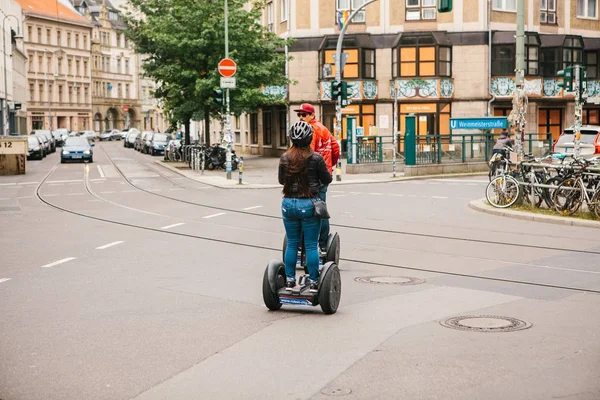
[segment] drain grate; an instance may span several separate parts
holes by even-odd
[[[466,331],[487,332],[509,332],[522,330],[530,328],[532,324],[521,320],[509,317],[485,315],[480,316],[464,316],[454,317],[441,322],[439,323],[443,326],[449,328]]]
[[[355,281],[362,283],[384,284],[405,285],[414,285],[421,284],[425,282],[425,280],[412,277],[392,276],[371,276],[369,277],[359,277],[355,278]]]
[[[352,393],[352,390],[351,390],[347,388],[335,388],[333,389],[325,389],[320,392],[323,394],[329,396],[343,396],[348,395]]]

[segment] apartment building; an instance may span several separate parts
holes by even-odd
[[[351,23],[344,38],[343,51],[349,55],[342,75],[348,85],[351,104],[343,110],[343,149],[346,141],[346,116],[355,116],[367,135],[391,135],[394,95],[398,101],[399,132],[404,132],[404,117],[411,112],[417,115],[417,134],[450,134],[450,117],[471,117],[509,114],[515,85],[516,31],[516,0],[454,0],[452,13],[437,13],[437,0],[379,0],[367,6]],[[551,132],[555,137],[574,121],[574,97],[558,88],[558,70],[577,63],[587,68],[589,98],[600,97],[599,65],[600,61],[600,28],[598,0],[525,0],[526,62],[525,87],[529,100],[526,131],[531,132]],[[288,64],[289,77],[296,82],[288,87],[264,89],[287,99],[292,110],[305,101],[314,104],[320,119],[333,131],[336,107],[331,99],[330,84],[335,75],[334,55],[340,28],[338,10],[351,10],[363,4],[364,0],[270,0],[264,10],[263,23],[279,35],[296,39],[288,50],[292,59]],[[285,125],[296,120],[294,113],[277,106],[265,106],[257,113],[247,117],[236,145],[243,150],[259,154],[276,154],[286,149]],[[584,123],[600,124],[600,106],[591,101],[584,106]]]
[[[92,26],[69,5],[57,0],[46,1],[28,0],[16,0],[21,6],[24,18],[24,47],[28,62],[27,67],[28,91],[27,126],[29,132],[33,129],[50,129],[65,128],[71,130],[91,129],[91,81],[90,48]]]

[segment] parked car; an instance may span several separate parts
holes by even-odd
[[[93,152],[92,147],[94,144],[89,142],[85,137],[69,137],[65,142],[62,149],[61,158],[61,163],[65,163],[68,161],[76,161],[93,162]]]
[[[65,139],[69,136],[69,132],[68,130],[64,128],[60,128],[51,132],[56,142],[56,146],[62,146],[63,143]]]
[[[168,141],[169,141],[170,137],[169,135],[161,133],[157,133],[152,136],[150,141],[148,149],[148,153],[151,155],[163,154]]]
[[[136,130],[137,131],[129,132],[124,140],[124,147],[131,148],[133,148],[137,137],[140,136],[140,132]]]
[[[42,143],[42,148],[44,155],[44,157],[49,154],[51,153],[51,147],[50,142],[47,136],[43,135],[44,134],[34,135],[33,133],[29,136],[34,136],[39,138],[41,143]]]
[[[138,151],[140,151],[143,153],[147,153],[149,148],[149,146],[153,136],[155,133],[151,131],[144,131],[146,132],[142,132],[142,133],[138,149]]]
[[[34,135],[27,135],[28,143],[28,151],[27,160],[36,159],[40,160],[44,158],[44,152],[42,139],[38,136]]]
[[[52,135],[51,131],[47,130],[33,130],[32,134],[40,136],[40,135],[45,136],[48,140],[48,144],[49,148],[48,153],[54,153],[56,150],[56,142],[53,135]]]
[[[589,158],[600,155],[600,126],[588,125],[583,125],[580,130],[581,134],[580,139],[580,155],[585,158]],[[573,154],[575,145],[574,142],[574,129],[572,126],[571,128],[565,129],[553,146],[553,152],[564,154]]]
[[[99,140],[101,141],[108,140],[112,141],[113,140],[120,140],[120,135],[118,130],[114,129],[109,129],[102,132],[99,136]]]
[[[139,134],[139,130],[135,128],[129,128],[125,129],[120,132],[121,136],[121,139],[125,140],[127,136],[131,133],[138,132]]]

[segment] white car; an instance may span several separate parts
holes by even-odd
[[[114,129],[110,129],[106,130],[100,134],[99,139],[101,141],[108,140],[112,141],[113,140],[120,140],[120,134],[118,130]]]
[[[580,155],[584,158],[592,158],[600,155],[600,126],[588,125],[583,125],[580,130],[581,134],[580,139]],[[572,126],[563,132],[553,146],[553,152],[565,154],[574,154],[574,150],[575,146],[574,141],[574,130]]]

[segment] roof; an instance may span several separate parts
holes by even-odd
[[[21,6],[25,15],[32,15],[55,20],[65,20],[87,25],[88,25],[88,21],[84,18],[72,8],[68,7],[58,0],[16,0]]]

